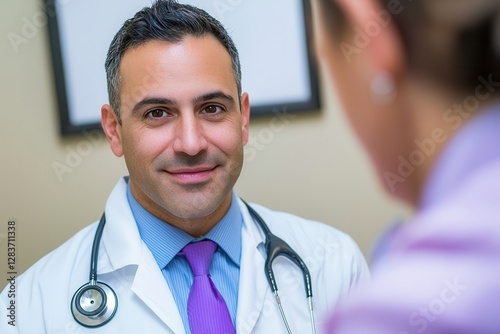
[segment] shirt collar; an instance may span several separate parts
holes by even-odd
[[[201,238],[195,238],[175,227],[161,220],[153,215],[138,203],[131,191],[130,183],[127,184],[127,198],[141,237],[152,253],[156,260],[160,268],[164,268],[188,243],[204,239],[209,239],[217,243],[218,245],[238,267],[240,266],[241,250],[241,231],[243,224],[242,214],[237,200],[237,196],[233,190],[230,208],[224,217],[210,230],[208,234]]]
[[[497,146],[500,141],[500,104],[496,104],[485,110],[480,112],[459,131],[452,137],[435,164],[426,183],[422,194],[421,209],[426,209],[444,198],[458,186],[462,184],[465,177],[478,168],[492,161],[500,159],[500,151]]]

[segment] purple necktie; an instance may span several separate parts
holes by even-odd
[[[194,276],[194,280],[189,294],[187,308],[190,327],[192,334],[218,334],[235,333],[235,331],[229,311],[223,298],[215,286],[209,275],[209,267],[214,253],[218,245],[210,240],[203,240],[203,241],[192,243],[184,247],[180,254],[184,254],[192,270]]]

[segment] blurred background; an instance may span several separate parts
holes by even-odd
[[[107,197],[119,178],[127,173],[124,161],[113,155],[103,134],[97,131],[66,137],[61,137],[57,101],[47,27],[42,25],[15,50],[8,37],[10,33],[22,34],[23,25],[44,10],[43,2],[38,0],[1,0],[0,5],[1,27],[0,50],[0,100],[3,106],[0,116],[1,180],[0,199],[0,270],[2,277],[7,274],[7,250],[6,235],[8,221],[16,221],[16,270],[20,274],[44,255],[61,244],[83,227],[98,219],[102,213]],[[382,190],[360,145],[342,114],[333,88],[319,70],[322,110],[301,113],[284,121],[280,127],[273,126],[276,115],[256,118],[251,121],[251,137],[242,174],[236,186],[237,193],[246,200],[329,224],[351,235],[368,258],[374,241],[381,231],[395,220],[410,214],[407,207],[390,199]],[[62,176],[56,173],[53,167],[60,165],[69,167]]]

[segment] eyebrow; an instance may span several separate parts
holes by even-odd
[[[230,103],[235,103],[235,101],[231,95],[226,94],[221,91],[214,91],[216,92],[211,92],[200,96],[193,99],[193,103],[199,103],[209,101],[215,99],[221,99],[225,100]]]
[[[132,110],[132,113],[135,113],[143,107],[149,105],[159,105],[157,104],[164,105],[175,105],[177,101],[166,98],[152,97],[150,98],[146,98],[142,100],[135,105]]]
[[[177,104],[177,101],[172,99],[159,97],[150,97],[142,100],[135,105],[132,110],[132,114],[136,112],[145,106],[150,105],[173,105]],[[216,99],[222,99],[234,105],[235,101],[233,97],[221,91],[214,91],[194,98],[192,101],[195,105],[196,104]]]

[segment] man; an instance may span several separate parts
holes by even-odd
[[[98,224],[91,225],[33,266],[17,282],[17,320],[15,328],[2,319],[2,333],[235,333],[286,333],[286,328],[273,295],[267,283],[264,268],[266,257],[263,229],[258,226],[245,205],[232,190],[242,168],[243,146],[247,142],[250,110],[248,93],[241,94],[241,76],[237,50],[221,24],[200,9],[170,1],[158,1],[150,8],[145,8],[125,23],[112,41],[106,62],[110,105],[102,106],[102,125],[114,154],[125,159],[130,175],[120,180],[111,194],[105,208],[105,225],[101,240],[93,250],[99,250],[96,273],[101,284],[96,286],[93,272],[91,286],[83,286],[89,274],[88,262]],[[328,226],[283,213],[274,212],[252,204],[272,232],[287,242],[309,266],[313,288],[315,314],[320,320],[352,286],[367,276],[366,264],[355,243],[346,235]],[[290,327],[296,333],[310,332],[311,324],[301,271],[286,258],[280,256],[273,265],[283,307]],[[1,308],[5,312],[10,301],[4,290]]]

